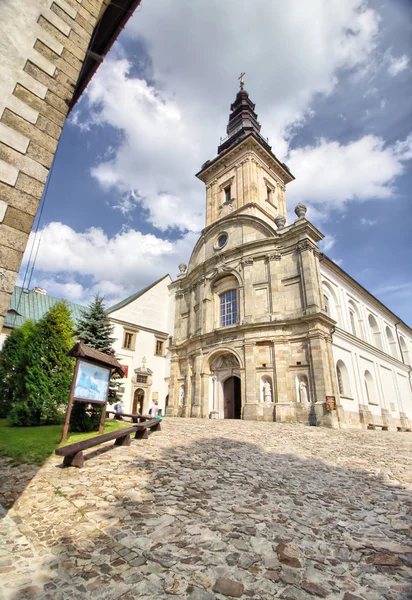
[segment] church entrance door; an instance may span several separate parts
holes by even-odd
[[[144,390],[140,388],[139,388],[135,390],[134,394],[133,405],[132,414],[134,414],[141,413],[143,408],[144,396]]]
[[[224,405],[224,419],[241,419],[241,385],[240,378],[236,376],[232,376],[225,380],[223,385]]]

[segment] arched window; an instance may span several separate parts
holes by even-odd
[[[378,404],[375,386],[373,378],[371,374],[367,369],[364,374],[364,382],[366,391],[366,395],[368,403],[371,404]]]
[[[214,299],[214,315],[215,327],[224,327],[237,324],[239,320],[238,281],[236,277],[228,274],[218,279],[213,283]]]
[[[352,300],[349,300],[348,305],[349,312],[350,330],[351,334],[363,340],[364,336],[363,324],[362,322],[358,305]]]
[[[401,336],[399,337],[403,360],[405,364],[410,365],[411,365],[411,362],[407,345],[405,339]]]
[[[220,295],[220,323],[222,327],[236,324],[238,315],[237,310],[237,290],[230,290]]]
[[[345,364],[342,360],[339,360],[336,365],[336,375],[337,377],[339,396],[351,397],[350,377],[347,368]]]
[[[355,336],[357,336],[356,320],[354,311],[351,309],[349,309],[350,325],[351,329],[351,333]]]
[[[377,348],[381,350],[383,349],[382,345],[381,334],[379,329],[378,324],[374,316],[370,314],[369,315],[368,320],[372,338],[372,344]]]
[[[338,322],[339,320],[339,309],[337,299],[335,292],[330,284],[326,281],[322,281],[323,303],[323,307],[325,311],[330,317],[334,319]]]
[[[395,358],[398,358],[398,354],[396,346],[396,342],[392,332],[390,328],[387,325],[385,330],[387,339],[389,346],[389,351],[391,355]]]

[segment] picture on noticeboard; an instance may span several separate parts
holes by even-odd
[[[111,370],[97,366],[87,362],[80,360],[73,397],[76,399],[105,403],[107,398],[107,394]]]

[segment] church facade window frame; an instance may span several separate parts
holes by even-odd
[[[219,297],[220,301],[220,327],[226,327],[236,325],[238,322],[238,294],[236,289],[231,289],[221,293]]]

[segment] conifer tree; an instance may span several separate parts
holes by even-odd
[[[83,310],[81,318],[76,331],[78,337],[82,339],[83,343],[88,346],[106,354],[113,354],[112,346],[115,341],[113,334],[114,326],[109,322],[103,305],[104,299],[97,294],[89,307]]]
[[[68,306],[64,301],[60,301],[52,307],[48,313],[35,325],[33,333],[28,339],[25,356],[22,367],[23,371],[22,381],[24,388],[22,397],[15,405],[9,416],[11,424],[23,426],[29,426],[57,422],[61,419],[63,414],[61,409],[68,401],[74,366],[74,359],[66,355],[73,345],[73,324]]]
[[[87,308],[82,311],[81,319],[77,327],[76,334],[85,345],[109,355],[115,355],[112,346],[116,339],[113,335],[114,326],[108,320],[103,303],[104,299],[97,294],[95,298]],[[75,402],[72,409],[70,424],[71,431],[79,431],[83,432],[96,430],[100,422],[102,407],[92,403],[90,410],[85,403]],[[111,378],[109,390],[109,401],[114,402],[117,398],[117,392],[118,384]]]
[[[0,352],[0,418],[7,417],[14,405],[20,399],[22,392],[23,366],[28,338],[32,335],[35,326],[33,322],[28,319],[21,327],[14,329],[6,339]]]

